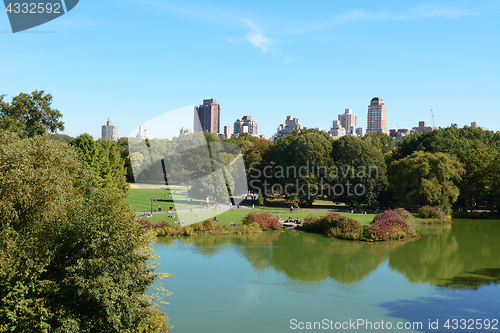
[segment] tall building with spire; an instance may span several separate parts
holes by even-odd
[[[368,116],[367,133],[371,133],[382,132],[389,135],[389,131],[387,125],[387,107],[381,97],[374,97],[371,101],[368,107]]]
[[[114,126],[112,121],[108,118],[107,124],[102,126],[102,138],[108,138],[115,141],[117,140],[117,126]]]
[[[216,99],[207,99],[203,100],[203,104],[198,107],[195,106],[194,111],[194,132],[200,132],[200,131],[212,133],[220,133],[220,104],[216,103]]]

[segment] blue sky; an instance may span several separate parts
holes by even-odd
[[[367,107],[372,97],[381,96],[387,104],[389,128],[411,128],[423,120],[432,125],[431,110],[433,108],[437,126],[446,127],[455,122],[462,126],[475,121],[489,129],[500,131],[500,1],[272,1],[140,1],[120,0],[98,1],[82,0],[72,11],[55,20],[24,32],[12,34],[6,13],[0,14],[0,94],[8,94],[7,100],[21,92],[44,90],[54,96],[54,106],[62,112],[67,134],[73,136],[86,132],[98,138],[103,125],[109,117],[118,127],[119,136],[127,136],[134,128],[163,113],[193,104],[201,104],[203,99],[216,98],[221,105],[221,126],[228,125],[245,115],[250,115],[259,122],[259,133],[269,138],[289,114],[299,119],[302,126],[328,128],[347,107],[360,116],[360,126],[366,127]]]

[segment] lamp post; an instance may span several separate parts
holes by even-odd
[[[151,215],[153,212],[153,199],[151,199]]]

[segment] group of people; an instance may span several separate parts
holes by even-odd
[[[277,215],[277,218],[279,222],[294,222],[298,223],[299,221],[298,219],[294,220],[293,218],[289,216],[290,217],[286,220],[282,221],[280,215]]]

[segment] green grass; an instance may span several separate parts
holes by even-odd
[[[240,224],[242,219],[250,212],[264,212],[269,213],[275,217],[279,214],[282,219],[288,219],[288,217],[301,220],[309,216],[319,217],[328,214],[328,211],[320,211],[308,210],[299,212],[295,212],[291,214],[287,211],[285,214],[283,210],[267,209],[257,209],[253,210],[249,209],[233,209],[225,212],[219,215],[217,215],[218,223],[222,225],[228,225],[232,223]],[[360,222],[361,225],[369,225],[372,221],[375,215],[376,214],[369,214],[365,215],[345,213],[340,212],[340,214],[354,219]],[[153,213],[151,217],[144,218],[154,223],[158,223],[164,221],[168,222],[172,225],[174,221],[178,221],[178,218],[169,218],[167,213]],[[196,211],[192,214],[208,219],[213,219],[215,211],[212,210],[208,211]],[[188,219],[184,222],[190,222]]]
[[[168,188],[163,190],[157,189],[130,189],[127,199],[133,207],[134,211],[139,212],[151,212],[151,199],[158,199],[158,201],[152,201],[154,212],[158,211],[159,204],[162,206],[162,211],[168,210],[169,206],[173,206],[175,210],[184,210],[192,208],[200,208],[200,200],[193,199],[193,201],[187,203],[188,197],[186,192],[187,188],[174,188],[170,190]],[[170,193],[175,191],[176,204],[174,204],[172,193]],[[172,195],[169,198],[168,195]]]
[[[194,200],[190,203],[186,192],[187,188],[176,187],[171,189],[150,189],[138,188],[130,189],[127,199],[136,212],[151,212],[151,199],[157,199],[160,201],[153,201],[153,212],[152,217],[142,217],[154,223],[165,221],[171,224],[178,219],[176,213],[176,218],[169,218],[168,207],[173,206],[175,210],[183,210],[188,211],[192,208],[199,209],[201,200]],[[220,225],[227,225],[233,223],[240,224],[242,219],[250,212],[264,212],[269,213],[275,217],[278,215],[283,219],[290,217],[294,219],[304,220],[307,216],[320,216],[328,214],[329,210],[323,209],[320,204],[317,209],[312,208],[304,209],[300,209],[299,213],[296,208],[293,213],[290,213],[288,208],[262,207],[258,207],[254,210],[244,209],[236,209],[227,211],[217,216]],[[193,214],[187,213],[183,222],[190,223],[195,220],[195,214],[200,219],[212,219],[218,211],[202,209],[204,210],[195,210]],[[370,214],[364,215],[339,212],[341,214],[359,221],[363,225],[369,225],[376,214]],[[168,197],[171,192],[175,191],[176,204],[175,205],[172,196]],[[158,212],[158,205],[162,205],[162,213]]]

